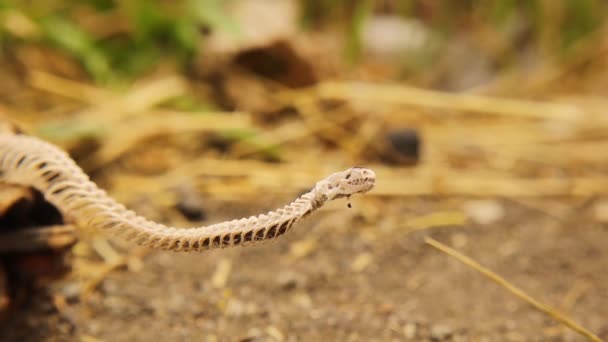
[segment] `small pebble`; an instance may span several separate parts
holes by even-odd
[[[405,324],[403,328],[403,334],[405,339],[408,339],[413,340],[417,335],[417,326],[416,324],[412,322],[409,322]]]
[[[503,205],[499,201],[489,200],[476,200],[472,201],[469,201],[464,204],[464,210],[469,217],[477,224],[486,225],[494,223],[502,219],[505,215],[505,210]]]
[[[305,286],[306,281],[306,277],[302,274],[291,271],[282,271],[277,274],[276,281],[280,288],[287,290],[291,290]]]
[[[365,270],[373,261],[373,255],[370,253],[365,252],[360,254],[356,257],[355,258],[351,264],[351,270],[354,272],[361,272]]]
[[[250,328],[247,332],[247,337],[244,337],[246,338],[239,340],[242,342],[248,342],[261,341],[262,339],[262,333],[260,329],[256,328]]]
[[[282,341],[285,339],[284,335],[277,327],[273,326],[268,326],[266,329],[266,331],[267,335],[274,339],[276,341]]]
[[[308,310],[312,308],[313,304],[311,297],[308,294],[304,293],[301,293],[294,295],[292,299],[295,305],[303,309],[304,309]]]
[[[403,165],[412,165],[417,164],[420,158],[421,139],[417,130],[407,128],[389,132],[385,137],[389,149],[383,153],[384,157],[383,159],[388,162]]]
[[[228,300],[225,311],[225,314],[230,317],[241,317],[247,315],[251,315],[256,314],[259,310],[258,306],[253,303],[247,303],[237,299],[232,298]]]
[[[457,233],[452,236],[452,244],[454,248],[462,248],[466,246],[468,242],[468,238],[466,234],[462,233]]]
[[[289,252],[290,256],[294,259],[299,259],[307,256],[316,248],[317,244],[316,240],[312,239],[306,239],[295,242],[291,244]]]
[[[453,332],[451,328],[447,326],[443,325],[435,325],[431,326],[430,331],[431,339],[437,341],[441,341],[446,339],[451,336]]]
[[[603,201],[599,201],[594,205],[593,210],[594,218],[597,222],[602,223],[608,223],[608,200],[601,200]]]
[[[204,204],[202,199],[199,193],[195,191],[193,186],[183,185],[179,185],[175,190],[177,198],[177,203],[175,207],[184,217],[190,221],[201,221],[206,219],[207,215],[206,211],[204,209]]]
[[[69,303],[74,303],[78,301],[80,297],[81,291],[81,287],[79,283],[75,282],[71,282],[63,286],[60,290],[60,292],[65,298]]]

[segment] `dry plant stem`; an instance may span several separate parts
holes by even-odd
[[[464,264],[474,269],[506,289],[513,294],[554,319],[583,336],[590,341],[598,342],[602,342],[603,340],[568,317],[545,304],[533,298],[529,295],[492,271],[484,267],[474,260],[445,245],[434,239],[427,237],[424,242],[435,248],[455,258]]]
[[[579,120],[582,116],[582,110],[575,106],[567,104],[550,103],[526,100],[507,99],[470,94],[457,94],[423,89],[398,85],[379,85],[368,83],[350,83],[326,82],[317,87],[319,96],[339,99],[388,103],[400,105],[411,105],[432,108],[467,111],[485,113],[544,119]]]
[[[51,226],[39,227],[15,230],[11,230],[0,232],[0,252],[27,252],[45,250],[60,250],[63,248],[69,247],[76,243],[75,227],[71,225],[57,225]]]
[[[218,223],[208,226],[182,229],[166,226],[146,219],[127,209],[96,186],[81,169],[66,153],[55,146],[36,138],[23,135],[0,134],[0,181],[32,187],[37,189],[66,216],[80,226],[111,230],[144,246],[179,251],[202,250],[252,244],[261,241],[277,238],[292,228],[298,221],[320,208],[327,201],[369,191],[375,186],[375,173],[369,169],[357,167],[333,174],[318,182],[312,190],[280,209],[256,216]]]
[[[91,117],[103,110],[106,121],[115,121],[123,117],[127,114],[146,114],[146,110],[154,107],[163,102],[183,94],[186,90],[185,81],[180,77],[173,75],[134,86],[123,97],[93,86],[34,70],[30,75],[30,84],[38,89],[77,100],[90,103],[93,107],[86,109],[76,117]]]
[[[383,181],[374,188],[373,195],[392,197],[437,195],[436,194],[460,196],[499,196],[515,198],[536,198],[550,196],[562,196],[585,197],[601,195],[608,193],[608,178],[600,176],[586,177],[554,177],[532,178],[514,177],[506,173],[492,172],[458,171],[447,168],[441,169],[437,166],[429,167],[421,166],[414,170],[402,168],[392,168],[376,164],[371,167]],[[314,182],[313,175],[302,169],[299,164],[287,163],[275,165],[249,160],[232,160],[209,158],[199,158],[185,162],[163,175],[148,177],[144,179],[121,175],[112,178],[116,182],[129,184],[128,191],[121,191],[125,196],[119,198],[125,201],[143,193],[158,191],[176,185],[176,181],[186,176],[207,179],[211,176],[238,179],[252,186],[243,187],[236,182],[222,184],[221,188],[213,188],[208,181],[206,190],[209,194],[227,199],[238,198],[253,191],[257,188],[265,188],[272,187],[276,192],[290,193],[296,191]],[[315,170],[324,171],[325,167],[320,167]]]
[[[76,100],[93,103],[101,103],[112,99],[113,95],[109,92],[96,87],[57,76],[41,71],[34,70],[30,72],[28,81],[29,85],[37,89],[47,91],[54,94],[59,95]]]

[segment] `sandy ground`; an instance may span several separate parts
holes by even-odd
[[[427,235],[455,247],[503,276],[535,297],[558,308],[604,339],[608,338],[608,230],[593,220],[592,209],[598,199],[579,201],[556,199],[532,200],[496,200],[505,210],[503,218],[490,224],[475,224],[413,231],[398,223],[402,219],[461,208],[470,198],[387,199],[368,197],[355,199],[352,211],[341,202],[331,205],[277,242],[254,247],[222,250],[199,254],[178,254],[170,252],[153,252],[142,259],[143,267],[138,271],[119,270],[111,273],[91,296],[82,300],[69,300],[70,285],[61,285],[36,295],[5,323],[2,332],[3,340],[56,341],[150,341],[311,341],[315,340],[336,341],[579,341],[583,339],[474,271],[425,244],[422,239]],[[68,305],[59,312],[52,302],[53,293],[63,293],[68,299]],[[230,208],[233,213],[248,214],[271,207]]]

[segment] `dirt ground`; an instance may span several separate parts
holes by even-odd
[[[70,301],[70,282],[30,298],[24,310],[10,318],[2,330],[3,340],[92,341],[200,340],[207,341],[310,341],[314,340],[383,341],[392,340],[475,341],[581,341],[580,337],[472,270],[423,243],[423,237],[429,235],[457,248],[503,276],[536,298],[551,304],[603,338],[608,338],[608,252],[608,230],[593,220],[592,208],[599,199],[572,200],[552,199],[522,201],[504,200],[496,202],[504,207],[504,218],[487,225],[476,224],[411,231],[398,224],[401,219],[457,209],[479,199],[453,198],[398,199],[366,197],[355,199],[351,211],[342,203],[332,205],[278,242],[255,247],[195,254],[178,254],[170,252],[153,252],[142,259],[144,264],[138,272],[123,270],[110,273],[95,292],[84,301]],[[60,312],[52,302],[53,290],[68,297],[68,304]],[[367,219],[361,213],[380,204],[383,209],[376,221]],[[256,211],[251,206],[230,211],[246,214]]]

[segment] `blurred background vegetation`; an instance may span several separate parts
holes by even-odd
[[[238,36],[241,30],[240,24],[225,9],[225,4],[232,2],[219,0],[147,1],[143,0],[125,1],[97,0],[75,1],[5,1],[0,2],[0,35],[2,50],[9,55],[17,44],[41,44],[61,50],[79,62],[95,81],[108,82],[132,78],[144,73],[162,60],[172,59],[185,71],[192,66],[194,57],[206,55],[200,43],[208,32],[219,30]],[[451,1],[404,0],[400,1],[300,0],[299,23],[302,30],[321,30],[328,26],[339,27],[345,34],[344,57],[351,62],[360,59],[363,29],[373,14],[388,13],[419,21],[445,42],[463,33],[492,37],[496,50],[496,62],[507,68],[514,53],[523,46],[535,45],[545,54],[560,59],[568,58],[580,42],[590,37],[601,25],[606,15],[607,2],[599,0],[528,1],[508,0],[483,1],[479,0]],[[431,59],[424,66],[433,65]]]

